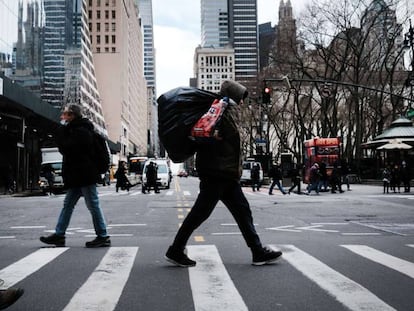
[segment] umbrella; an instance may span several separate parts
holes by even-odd
[[[412,148],[413,147],[409,145],[405,143],[404,144],[401,140],[395,139],[393,140],[391,140],[387,143],[377,148],[377,150],[403,150],[403,149],[407,150]]]

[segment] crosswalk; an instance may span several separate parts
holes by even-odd
[[[342,305],[344,310],[367,311],[388,311],[397,309],[369,289],[367,285],[362,285],[343,272],[337,270],[328,263],[324,263],[324,258],[320,258],[303,250],[299,247],[291,244],[270,245],[269,247],[283,249],[283,256],[274,269],[276,275],[283,275],[280,270],[293,268],[303,277],[309,280],[323,291],[331,299]],[[139,269],[140,262],[139,257],[145,250],[138,247],[112,247],[103,251],[101,260],[68,301],[66,305],[62,310],[67,311],[97,310],[102,311],[111,311],[116,309],[120,299],[129,280],[135,276],[131,272],[136,265]],[[189,245],[187,249],[189,257],[197,261],[197,266],[188,269],[188,278],[191,291],[193,308],[197,311],[210,311],[214,310],[233,311],[249,310],[249,306],[239,290],[229,271],[232,267],[227,265],[220,255],[220,249],[215,245]],[[5,267],[0,267],[0,279],[4,279],[3,289],[22,284],[24,286],[25,279],[35,273],[41,273],[43,267],[52,264],[59,258],[63,256],[70,256],[69,247],[61,248],[41,248]],[[345,244],[336,246],[339,250],[346,252],[347,260],[354,262],[356,258],[367,260],[373,265],[379,265],[408,280],[414,289],[414,263],[402,258],[367,245]],[[410,253],[414,248],[413,244],[404,244],[400,246]],[[169,273],[172,278],[177,271],[172,268]],[[300,293],[301,282],[296,285]],[[387,281],[378,276],[378,280]],[[142,280],[147,283],[151,280]],[[279,279],[279,283],[284,281]]]

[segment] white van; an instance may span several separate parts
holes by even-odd
[[[240,182],[242,185],[251,184],[251,170],[254,164],[255,164],[259,165],[260,171],[260,182],[263,182],[263,170],[260,162],[252,161],[244,161],[242,166],[243,170],[242,169],[242,174]]]
[[[148,159],[145,163],[143,168],[142,177],[142,185],[146,185],[147,181],[146,178],[146,174],[145,174],[147,166],[150,162],[155,162],[158,168],[157,173],[157,182],[158,186],[162,188],[169,189],[170,187],[172,173],[169,165],[169,161],[165,159]]]

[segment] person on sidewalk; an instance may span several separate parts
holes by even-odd
[[[6,309],[7,308],[13,304],[23,295],[24,291],[22,288],[10,288],[8,289],[0,290],[0,310]],[[0,279],[0,283],[1,285],[4,281]]]
[[[73,104],[65,107],[61,116],[61,120],[62,126],[57,130],[56,139],[59,149],[63,156],[62,175],[67,192],[63,204],[63,206],[53,235],[39,237],[41,242],[57,246],[65,246],[65,234],[68,226],[75,206],[82,195],[91,214],[95,231],[97,236],[93,241],[86,242],[85,246],[90,248],[99,247],[110,246],[111,242],[107,232],[105,219],[99,201],[96,184],[100,179],[100,175],[97,167],[95,163],[95,151],[93,141],[93,136],[94,126],[88,119],[82,117],[81,107]]]
[[[198,145],[196,160],[196,167],[200,181],[200,191],[194,205],[180,227],[171,246],[167,250],[165,257],[167,261],[181,267],[191,267],[196,265],[196,261],[189,259],[185,252],[185,247],[191,235],[211,214],[220,199],[231,213],[239,227],[248,247],[252,250],[252,265],[262,265],[275,262],[283,253],[263,247],[254,225],[251,209],[240,185],[240,180],[242,169],[242,160],[239,133],[236,122],[237,104],[242,104],[244,99],[248,95],[245,87],[236,82],[230,81],[224,81],[221,87],[220,95],[231,98],[235,103],[229,105],[222,117],[218,133],[217,140],[213,143]]]
[[[260,169],[259,164],[255,163],[254,163],[251,169],[250,175],[252,184],[252,188],[253,192],[258,191],[260,191]]]
[[[274,163],[269,171],[269,177],[273,178],[272,179],[272,183],[269,189],[269,195],[273,195],[273,190],[275,186],[275,184],[278,188],[284,195],[288,193],[284,190],[282,185],[281,184],[282,176],[282,172],[279,165],[275,165]]]
[[[297,186],[297,193],[300,194],[301,194],[301,177],[300,170],[301,164],[297,163],[299,164],[294,165],[290,173],[291,178],[291,182],[292,184],[288,191],[289,195]]]

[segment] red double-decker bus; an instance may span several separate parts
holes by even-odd
[[[317,137],[312,139],[304,141],[304,161],[305,171],[304,182],[307,183],[309,182],[309,178],[310,168],[314,163],[319,163],[317,164],[325,163],[327,168],[327,173],[329,177],[332,171],[333,165],[336,162],[340,168],[341,142],[340,138],[319,138]]]

